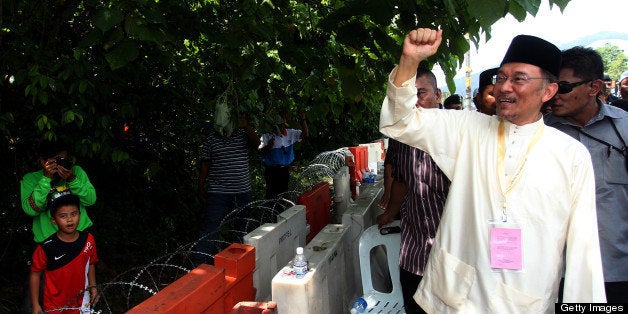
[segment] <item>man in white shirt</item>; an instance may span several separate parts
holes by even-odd
[[[554,311],[564,260],[565,264],[564,302],[605,302],[602,270],[596,220],[594,180],[590,155],[584,146],[558,130],[545,126],[540,112],[542,104],[554,96],[558,88],[556,81],[560,65],[560,50],[552,44],[537,37],[521,35],[514,38],[494,79],[494,93],[497,101],[495,117],[471,111],[431,110],[415,109],[416,95],[413,79],[420,62],[435,54],[442,40],[442,31],[419,28],[406,35],[398,67],[391,72],[380,118],[380,131],[386,135],[427,152],[451,181],[450,191],[422,281],[414,297],[418,304],[429,313],[463,312],[468,313],[533,313]]]

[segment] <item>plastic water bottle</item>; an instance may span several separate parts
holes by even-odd
[[[308,268],[307,261],[303,253],[303,247],[297,247],[296,251],[296,255],[293,261],[293,269],[295,273],[296,278],[303,278],[307,272]]]
[[[365,299],[361,297],[360,297],[354,302],[353,306],[350,311],[351,314],[363,313],[366,311],[367,307],[367,303]]]

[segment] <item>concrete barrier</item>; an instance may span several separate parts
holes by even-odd
[[[341,216],[342,224],[328,224],[304,247],[312,269],[303,279],[281,277],[284,269],[294,256],[296,247],[305,245],[307,236],[307,208],[301,205],[294,206],[278,215],[277,223],[265,224],[244,237],[245,244],[235,243],[216,255],[214,266],[203,264],[127,312],[132,314],[141,313],[228,313],[234,309],[243,313],[275,313],[258,311],[275,310],[235,305],[241,302],[268,301],[276,302],[278,313],[342,313],[348,310],[353,300],[362,290],[358,251],[360,234],[367,228],[374,224],[376,216],[383,211],[376,206],[383,188],[381,174],[374,183],[361,184],[359,196],[347,205]],[[342,186],[346,185],[345,174],[341,174]]]
[[[271,280],[276,273],[294,257],[295,252],[295,248],[299,246],[304,247],[306,243],[306,208],[302,205],[296,205],[279,214],[277,218],[277,223],[268,223],[261,226],[243,237],[245,244],[253,246],[256,250],[255,263],[256,267],[253,274],[253,285],[256,289],[255,301],[271,301]]]
[[[348,228],[343,225],[330,224],[321,230],[304,249],[304,253],[308,261],[309,271],[303,278],[296,278],[292,272],[289,264],[276,274],[272,281],[272,301],[277,303],[278,314],[293,314],[345,313],[350,308],[349,304],[353,296],[346,291],[351,288],[352,284],[348,282],[347,273],[351,272],[347,264]]]
[[[349,227],[349,236],[351,245],[347,246],[348,254],[352,260],[350,264],[353,274],[347,278],[352,278],[353,286],[356,290],[351,292],[357,293],[362,290],[361,277],[359,266],[359,238],[364,230],[376,223],[376,217],[384,211],[379,208],[377,204],[383,192],[383,179],[380,174],[374,183],[365,183],[360,186],[360,194],[347,209],[342,216],[342,224]]]

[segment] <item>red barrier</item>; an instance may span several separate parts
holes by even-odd
[[[306,206],[306,220],[310,227],[310,231],[306,237],[306,242],[309,242],[321,230],[327,225],[331,223],[330,211],[331,203],[331,198],[329,194],[329,183],[325,182],[322,182],[315,185],[312,189],[305,192],[298,197],[298,204]]]
[[[257,314],[255,313],[262,314],[277,314],[277,306],[276,302],[254,302],[248,301],[250,302],[240,302],[233,307],[230,314]]]
[[[133,314],[148,313],[222,313],[224,310],[223,298],[225,286],[225,270],[220,268],[205,264],[201,265],[141,303],[131,309],[127,313]]]
[[[368,146],[356,146],[352,147],[349,147],[349,150],[354,156],[355,161],[356,165],[356,172],[358,171],[360,172],[356,174],[359,176],[360,182],[362,179],[362,172],[363,172],[368,169]]]
[[[355,200],[359,194],[359,183],[361,180],[362,175],[359,171],[355,171],[356,167],[355,166],[355,162],[348,158],[346,158],[346,164],[349,170],[349,174],[350,178],[349,181],[350,183],[351,197],[354,201]]]
[[[254,299],[255,293],[253,286],[252,274],[255,267],[255,248],[244,244],[234,243],[215,256],[215,266],[203,264],[188,273],[127,312],[131,314],[150,313],[229,313],[235,304],[241,301]]]
[[[216,267],[224,268],[226,271],[226,287],[224,298],[225,309],[224,313],[229,313],[232,307],[240,301],[247,300],[255,300],[255,290],[253,287],[253,272],[255,268],[255,247],[237,243],[233,243],[226,249],[217,254],[214,259],[214,263]]]
[[[368,161],[369,163],[368,154],[369,154],[368,149],[370,147],[366,146],[359,146],[359,149],[361,149],[362,157],[362,166],[361,170],[364,171],[369,170],[369,168]]]

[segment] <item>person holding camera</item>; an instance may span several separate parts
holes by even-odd
[[[86,207],[93,205],[96,200],[96,191],[85,171],[79,165],[73,165],[68,156],[68,150],[66,145],[60,142],[42,141],[37,148],[38,161],[42,169],[25,174],[20,183],[21,187],[21,198],[22,208],[25,213],[33,218],[32,230],[34,235],[34,242],[40,243],[59,230],[53,223],[49,212],[46,206],[50,193],[66,187],[70,189],[73,194],[78,196],[80,200],[80,218],[77,229],[82,232],[93,224],[86,212]]]

